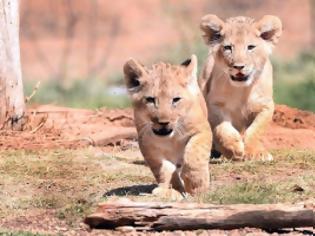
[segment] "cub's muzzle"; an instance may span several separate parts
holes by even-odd
[[[159,123],[155,125],[152,129],[152,130],[155,135],[162,136],[166,136],[170,135],[173,131],[174,130],[170,127],[168,122],[166,122],[160,123],[159,121]]]

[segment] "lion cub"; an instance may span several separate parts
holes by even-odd
[[[274,109],[273,94],[272,83],[273,85],[272,67],[269,57],[282,32],[282,24],[278,17],[268,15],[257,21],[251,18],[241,16],[230,18],[224,21],[213,15],[207,15],[202,18],[201,25],[205,42],[208,46],[209,50],[209,55],[202,72],[201,77],[199,82],[206,100],[209,114],[208,118],[212,128],[214,136],[214,149],[229,158],[237,160],[254,159],[272,160],[272,156],[263,146],[260,140],[261,135],[271,121]]]
[[[207,118],[207,111],[205,102],[197,82],[197,58],[193,54],[191,58],[180,65],[173,65],[162,63],[155,64],[150,68],[145,67],[135,60],[131,59],[126,62],[124,66],[124,72],[125,82],[133,104],[135,124],[137,129],[140,149],[155,178],[158,183],[158,187],[153,190],[153,194],[178,199],[178,196],[183,196],[187,193],[193,194],[206,191],[209,185],[209,153],[211,149],[212,141],[212,133]]]

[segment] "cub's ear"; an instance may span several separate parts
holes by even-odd
[[[282,25],[281,21],[278,17],[270,15],[266,15],[262,17],[262,19],[255,23],[255,27],[257,28],[259,36],[263,39],[270,42],[274,45],[277,43],[282,33]]]
[[[188,76],[188,80],[187,82],[188,88],[193,94],[197,94],[200,92],[199,89],[197,78],[197,71],[198,63],[196,55],[193,54],[190,59],[188,59],[181,64],[183,66],[184,66],[187,72]]]
[[[204,32],[203,37],[206,44],[211,46],[221,41],[223,38],[224,21],[223,21],[218,17],[215,15],[209,14],[202,17],[200,25],[201,30]]]
[[[198,61],[196,55],[193,54],[190,58],[181,63],[182,66],[184,66],[189,74],[193,79],[197,78],[197,73]]]
[[[125,63],[123,69],[124,73],[124,77],[125,83],[129,93],[135,93],[139,91],[145,82],[143,78],[142,78],[145,73],[145,67],[135,60],[131,58]]]

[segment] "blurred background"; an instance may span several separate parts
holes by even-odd
[[[250,16],[258,19],[266,14],[273,14],[278,16],[283,20],[284,31],[279,44],[275,49],[272,59],[274,65],[275,95],[276,102],[303,109],[315,111],[315,0],[288,0],[284,1],[274,0],[197,0],[193,1],[185,0],[81,0],[21,0],[20,25],[20,33],[23,76],[26,97],[32,92],[36,83],[40,81],[41,85],[30,103],[54,104],[75,107],[98,108],[103,106],[120,108],[130,106],[123,86],[122,73],[122,66],[129,57],[137,58],[147,65],[162,60],[176,63],[180,63],[193,53],[198,54],[200,65],[205,60],[207,53],[207,47],[202,42],[199,22],[202,16],[209,13],[216,14],[222,18],[240,15]]]

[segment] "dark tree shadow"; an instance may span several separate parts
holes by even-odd
[[[112,196],[125,196],[127,195],[138,196],[142,194],[151,194],[154,188],[158,187],[157,186],[156,184],[152,184],[148,185],[136,185],[124,187],[113,189],[107,192],[105,192],[103,196],[105,197]]]

